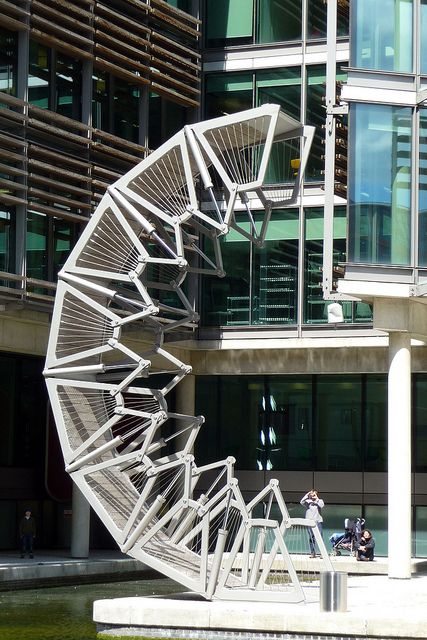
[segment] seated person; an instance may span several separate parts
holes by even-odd
[[[374,553],[375,541],[373,537],[371,532],[366,528],[362,533],[359,544],[357,550],[357,554],[356,559],[359,561],[373,561],[374,557]]]

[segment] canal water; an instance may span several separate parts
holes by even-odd
[[[0,592],[0,640],[96,640],[96,629],[92,619],[93,602],[100,599],[111,598],[169,594],[182,591],[182,587],[166,578],[103,584],[71,586],[4,592]]]

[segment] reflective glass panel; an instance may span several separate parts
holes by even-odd
[[[413,0],[359,0],[351,3],[352,15],[350,44],[351,42],[350,65],[357,68],[401,72],[411,72],[413,68]]]
[[[307,93],[306,100],[306,123],[315,127],[315,133],[305,174],[306,181],[323,181],[323,173],[324,163],[322,159],[324,152],[324,132],[322,128],[325,121],[325,113],[324,100],[326,89],[326,70],[325,65],[307,66],[307,85],[306,89]]]
[[[421,0],[420,7],[420,67],[422,75],[427,73],[427,36],[426,38],[427,30],[427,0]]]
[[[414,377],[413,396],[414,416],[415,443],[413,455],[413,464],[418,472],[427,472],[427,378],[426,374],[416,374]]]
[[[387,379],[385,375],[366,375],[366,382],[365,425],[365,471],[378,472],[382,472],[387,470]]]
[[[419,151],[419,174],[418,178],[419,200],[418,229],[418,258],[419,266],[427,267],[427,109],[420,109],[420,116]]]
[[[48,276],[47,232],[48,224],[47,216],[36,212],[28,211],[27,218],[26,255],[26,276],[33,278],[47,280]]]
[[[303,470],[312,468],[312,387],[311,376],[282,377],[272,376],[267,378],[260,416],[259,467],[269,470]]]
[[[54,237],[53,256],[53,264],[54,272],[53,277],[55,278],[60,270],[63,266],[71,250],[74,238],[74,224],[65,220],[54,218],[53,221],[53,233]]]
[[[284,112],[299,121],[301,117],[301,67],[296,67],[269,72],[257,72],[256,77],[256,95],[255,102],[257,106],[267,103],[274,104],[279,104]],[[267,184],[287,183],[294,181],[294,170],[290,161],[300,158],[300,142],[298,138],[290,141],[278,142],[273,145],[265,180]]]
[[[351,108],[350,141],[351,156],[349,166],[349,261],[376,264],[386,264],[405,265],[410,263],[411,219],[411,180],[412,114],[411,109],[384,105],[357,104]]]
[[[388,511],[387,506],[373,505],[367,505],[364,510],[365,524],[365,528],[370,530],[375,540],[375,556],[387,556],[388,552]]]
[[[17,67],[18,57],[18,34],[7,30],[2,27],[0,34],[0,91],[16,96]]]
[[[286,211],[274,211],[269,224],[265,245],[261,248],[254,248],[252,264],[252,292],[251,296],[252,318],[252,324],[260,324],[264,325],[275,324],[295,324],[297,320],[298,247],[299,224],[298,210],[288,210]]]
[[[138,143],[139,125],[139,115],[138,111],[139,95],[139,89],[129,84],[125,81],[115,77],[114,82],[113,113],[113,134],[131,142]]]
[[[149,118],[148,145],[150,149],[155,149],[177,132],[184,127],[187,122],[188,109],[185,107],[167,100],[157,94],[150,92],[149,99]]]
[[[324,375],[317,378],[317,399],[316,418],[317,422],[316,445],[317,469],[328,471],[358,471],[362,469],[361,415],[361,376],[355,376]]]
[[[277,0],[273,1],[259,0],[258,5],[258,42],[264,43],[301,40],[302,36],[302,4],[301,0]]]
[[[219,47],[227,45],[238,45],[247,44],[252,41],[254,0],[207,0],[206,5],[207,17],[206,21],[207,29],[207,47]]]
[[[51,57],[49,49],[40,43],[30,40],[29,57],[28,92],[28,98],[29,102],[41,108],[50,109],[50,91],[51,87],[50,83]]]
[[[76,120],[81,120],[81,62],[58,52],[56,58],[56,73],[55,84],[56,98],[55,111],[63,115]]]
[[[10,272],[14,273],[15,237],[14,229],[15,225],[15,212],[14,207],[8,207],[0,203],[0,271]],[[6,281],[0,281],[1,286],[11,286],[11,284]]]
[[[110,112],[111,112],[109,96],[110,94],[108,76],[106,73],[97,71],[92,79],[93,85],[92,110],[92,126],[107,132],[111,132],[110,121]]]
[[[226,273],[225,278],[220,278],[207,276],[203,279],[202,310],[203,323],[208,326],[235,325],[250,325],[250,261],[251,257],[249,241],[244,239],[240,234],[232,230],[223,240],[221,244],[222,249],[223,267]]]
[[[415,509],[415,557],[427,557],[427,507],[423,506],[416,506]]]
[[[231,73],[206,76],[205,107],[206,113],[205,115],[207,119],[233,113],[253,107],[253,76],[249,73],[239,74]]]

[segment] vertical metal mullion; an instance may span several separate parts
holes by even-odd
[[[17,78],[17,97],[24,101],[24,115],[28,115],[28,79],[29,57],[29,31],[20,31],[18,35],[18,55]],[[23,276],[26,274],[26,233],[27,205],[16,205],[15,238],[15,259],[14,270],[16,274]],[[28,165],[28,146],[26,145],[23,152],[24,156],[22,166],[23,169],[27,171]],[[28,183],[27,174],[18,180],[26,187]],[[26,141],[27,134],[25,125],[23,125],[22,139]],[[29,22],[29,18],[25,19]]]

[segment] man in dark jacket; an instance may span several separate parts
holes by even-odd
[[[28,553],[30,558],[33,558],[33,542],[36,535],[36,528],[35,521],[31,514],[31,510],[27,509],[24,516],[21,521],[19,527],[19,533],[21,541],[21,558],[24,558],[26,553]]]

